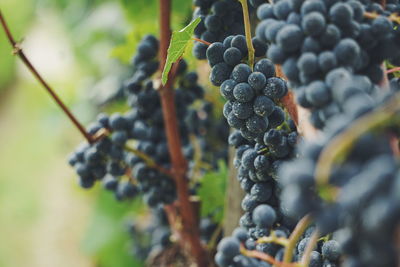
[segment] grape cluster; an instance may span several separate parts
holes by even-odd
[[[223,113],[229,125],[237,130],[231,133],[228,141],[230,145],[236,148],[234,164],[238,171],[237,178],[246,195],[242,201],[242,207],[245,212],[239,222],[241,226],[231,237],[222,240],[219,245],[215,260],[219,266],[268,266],[267,263],[252,259],[240,254],[239,249],[240,243],[250,250],[257,250],[279,258],[283,256],[282,247],[274,244],[256,244],[257,239],[270,235],[272,231],[283,237],[288,237],[296,222],[285,216],[281,210],[278,197],[280,189],[276,181],[277,177],[276,172],[282,162],[293,157],[293,153],[298,137],[294,123],[288,116],[280,105],[280,101],[288,92],[285,81],[275,76],[275,68],[272,62],[264,58],[260,58],[255,64],[253,70],[247,64],[243,63],[247,55],[247,46],[245,37],[241,35],[227,37],[223,42],[215,42],[208,47],[206,53],[208,62],[211,67],[210,80],[213,84],[220,87],[220,93],[227,101],[224,106]],[[257,58],[264,56],[267,48],[256,36],[252,41],[255,48],[255,54]]]
[[[99,115],[96,122],[91,125],[88,130],[89,134],[94,135],[101,130],[110,133],[100,140],[92,144],[83,144],[70,156],[70,163],[75,169],[78,175],[81,186],[85,188],[91,188],[96,181],[101,181],[105,189],[112,191],[118,200],[130,199],[141,193],[145,201],[150,207],[154,207],[161,203],[171,203],[176,197],[174,181],[168,175],[159,171],[154,164],[167,170],[170,166],[169,152],[164,127],[162,110],[158,93],[150,78],[158,69],[159,64],[157,57],[159,44],[155,36],[146,35],[138,46],[137,53],[133,58],[133,74],[124,84],[126,97],[131,110],[124,114],[115,113],[110,116],[103,114]],[[216,120],[212,118],[212,104],[204,100],[204,90],[197,82],[198,78],[196,72],[187,72],[187,66],[185,61],[181,61],[177,71],[179,87],[175,91],[175,100],[180,133],[184,154],[188,160],[193,159],[194,149],[190,141],[190,135],[196,136],[201,142],[207,135],[207,129],[210,125],[214,125]],[[221,153],[224,149],[220,146],[219,155],[208,156],[208,161],[226,157],[226,154]],[[190,106],[198,99],[198,109]],[[207,156],[205,152],[203,158]]]
[[[311,252],[310,257],[310,261],[309,266],[317,267],[321,266],[326,267],[332,267],[339,266],[340,262],[340,258],[342,257],[342,248],[340,244],[336,240],[332,239],[330,240],[322,239],[317,242],[315,249]],[[311,236],[315,229],[315,225],[308,227],[302,236],[301,240],[297,244],[296,249],[294,255],[294,260],[300,261],[305,252],[305,250],[311,238]]]
[[[212,69],[210,75],[210,79],[213,84],[219,86],[221,94],[227,101],[225,104],[223,113],[230,126],[241,131],[242,135],[249,140],[258,140],[259,143],[263,143],[264,134],[268,129],[277,127],[285,121],[285,114],[281,107],[275,104],[287,93],[287,88],[286,84],[282,79],[275,77],[275,71],[274,66],[268,59],[260,59],[254,66],[254,71],[247,65],[242,62],[247,52],[247,47],[245,37],[241,35],[227,37],[223,43],[215,42],[208,47],[206,52],[208,61]],[[256,48],[255,56],[260,56],[264,54],[266,50],[266,46],[261,43],[257,38],[253,38],[253,43]]]
[[[281,197],[281,204],[291,218],[299,218],[308,213],[313,214],[318,228],[322,235],[333,233],[333,238],[338,241],[345,257],[344,266],[397,266],[398,260],[393,237],[399,222],[400,207],[398,203],[399,165],[393,154],[389,139],[383,133],[388,130],[384,128],[373,132],[367,132],[358,138],[346,155],[346,161],[335,163],[330,174],[328,184],[332,188],[339,189],[333,201],[325,200],[315,180],[315,168],[322,151],[330,142],[336,136],[352,126],[354,119],[346,113],[335,116],[328,121],[323,136],[313,142],[308,141],[301,144],[298,149],[299,157],[292,162],[284,163],[281,167],[279,173],[282,190]],[[377,94],[371,103],[371,98],[366,102],[353,103],[361,114],[367,114],[374,111],[393,97],[394,91],[383,97]],[[347,77],[337,78],[337,83],[346,90],[353,90],[358,89],[360,93],[363,88],[355,87],[351,82],[354,77],[349,72]],[[358,99],[367,99],[368,94],[364,92],[358,94]]]
[[[243,15],[240,2],[236,0],[194,0],[194,4],[196,7],[193,14],[193,18],[201,17],[201,21],[196,28],[194,33],[197,38],[211,43],[220,42],[230,35],[244,34]],[[207,45],[199,42],[196,42],[193,48],[193,53],[197,59],[205,59],[206,55]]]
[[[379,4],[368,1],[351,0],[347,1],[299,0],[281,0],[273,4],[264,3],[257,9],[257,16],[261,21],[256,28],[256,36],[270,45],[266,56],[276,64],[281,64],[284,73],[290,82],[290,87],[295,91],[298,104],[313,111],[309,120],[316,128],[323,128],[329,118],[336,114],[341,112],[339,105],[347,98],[333,88],[329,78],[338,68],[344,68],[355,75],[354,86],[362,85],[362,89],[373,95],[374,84],[378,84],[383,78],[383,72],[380,66],[385,59],[395,63],[400,60],[400,52],[398,48],[400,44],[399,34],[395,24],[387,17],[392,12],[398,10],[398,1],[393,1],[385,12]],[[368,18],[364,15],[366,11],[381,14],[375,18]]]

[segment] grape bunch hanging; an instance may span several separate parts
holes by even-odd
[[[193,0],[192,22],[182,30],[169,36],[170,1],[160,0],[160,39],[146,34],[140,42],[132,59],[131,75],[122,85],[129,112],[101,115],[86,130],[86,140],[70,156],[69,163],[76,171],[79,183],[84,188],[91,188],[98,182],[121,202],[140,196],[151,211],[152,222],[144,227],[135,219],[128,227],[137,257],[159,267],[161,255],[174,255],[188,265],[228,267],[308,267],[377,267],[394,267],[399,265],[400,193],[399,143],[400,127],[400,81],[397,77],[400,63],[400,2],[396,0],[377,1],[367,0]],[[199,216],[199,207],[206,201],[200,197],[202,181],[207,174],[218,170],[220,161],[228,166],[236,178],[216,177],[228,181],[226,196],[241,199],[240,211],[225,208],[224,213],[240,214],[236,229],[228,231],[223,221],[216,221],[212,216],[223,211],[217,208],[210,214]],[[194,44],[192,50],[196,63],[189,66],[183,58],[189,42]],[[243,194],[232,196],[229,185],[240,187]],[[188,71],[194,64],[203,71]],[[178,252],[171,254],[171,248],[183,248]],[[172,258],[162,264],[176,264]],[[221,199],[224,195],[212,196]]]

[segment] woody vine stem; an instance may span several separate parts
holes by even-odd
[[[174,100],[173,81],[173,77],[169,77],[167,84],[160,88],[160,95],[164,121],[169,151],[172,164],[172,172],[177,187],[179,216],[181,217],[182,224],[180,229],[181,243],[184,248],[188,247],[198,267],[204,267],[208,266],[206,253],[200,241],[198,223],[194,208],[189,199],[188,184],[186,175],[187,171],[187,162],[183,155],[179,133]],[[170,22],[171,14],[171,0],[159,0],[160,20],[159,18],[160,28],[160,70],[163,70],[167,57],[167,52],[171,36]],[[174,75],[174,70],[169,75]]]

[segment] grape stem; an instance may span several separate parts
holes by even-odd
[[[204,44],[208,46],[210,46],[212,43],[206,41],[195,37],[192,37],[193,40]]]
[[[125,144],[124,149],[125,150],[132,153],[142,159],[148,167],[153,168],[164,174],[168,176],[173,177],[170,171],[157,164],[150,156],[143,152],[135,148],[133,148]],[[94,141],[95,142],[99,141],[102,139],[112,134],[111,130],[107,128],[100,128],[92,137]]]
[[[295,267],[299,265],[295,263],[286,263],[275,260],[275,258],[265,253],[255,250],[248,250],[244,248],[245,247],[241,245],[240,252],[244,255],[248,257],[256,258],[274,265],[274,266],[281,267]]]
[[[386,74],[388,74],[400,71],[400,67],[396,67],[391,69],[390,69],[386,71]]]
[[[293,255],[293,251],[295,247],[302,235],[310,224],[312,223],[312,219],[311,215],[307,214],[309,215],[304,216],[297,224],[295,228],[290,236],[289,241],[286,246],[286,247],[283,260],[284,263],[288,263],[291,262]]]
[[[39,82],[46,90],[57,104],[81,133],[90,145],[94,140],[92,137],[64,103],[61,99],[55,92],[42,77],[36,69],[28,59],[22,49],[19,43],[17,43],[12,35],[10,30],[0,9],[0,19],[2,27],[10,43],[13,48],[13,54],[18,55],[24,64],[26,66]]]
[[[158,165],[150,156],[137,149],[131,147],[125,144],[124,149],[125,150],[132,153],[142,159],[148,167],[153,168],[164,174],[168,176],[173,177],[172,173],[167,169],[163,168],[163,167]]]
[[[383,15],[377,14],[379,13],[369,12],[364,12],[364,17],[369,19],[373,19],[377,18]],[[394,13],[393,13],[388,17],[386,17],[390,20],[395,23],[400,24],[400,16],[398,14]]]
[[[255,57],[255,50],[252,43],[251,33],[251,29],[249,13],[248,7],[247,0],[238,0],[241,4],[242,5],[243,15],[245,30],[246,41],[248,50],[248,63],[251,69],[253,70],[254,63]]]
[[[304,252],[301,262],[301,266],[307,267],[309,265],[311,257],[311,254],[314,249],[315,248],[318,241],[319,237],[320,234],[318,229],[315,229],[315,230],[312,234]]]
[[[277,237],[275,234],[275,232],[272,232],[270,236],[262,237],[257,240],[257,243],[274,243],[282,246],[287,247],[289,243],[289,240],[286,238],[281,237]]]
[[[159,93],[161,99],[164,122],[169,150],[172,166],[172,172],[177,188],[178,202],[177,204],[180,217],[182,221],[182,226],[180,232],[182,248],[189,248],[198,267],[204,267],[208,266],[208,259],[204,249],[201,244],[199,233],[198,221],[192,204],[189,199],[188,181],[186,177],[187,169],[187,163],[182,151],[175,106],[173,86],[173,77],[176,72],[179,63],[175,63],[175,70],[170,71],[168,82],[160,88]],[[171,10],[171,0],[159,0],[160,16],[160,70],[163,70],[166,61],[168,48],[171,36],[170,22]]]

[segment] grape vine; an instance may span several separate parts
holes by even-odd
[[[184,265],[231,267],[270,267],[397,266],[399,250],[397,235],[400,223],[400,173],[398,157],[400,129],[400,81],[397,77],[400,63],[400,1],[394,0],[379,3],[369,0],[278,0],[269,2],[262,0],[195,0],[191,22],[180,31],[171,31],[171,0],[159,0],[159,39],[153,35],[143,35],[132,58],[131,75],[122,85],[129,112],[100,115],[85,129],[32,65],[12,35],[0,11],[0,21],[15,54],[20,58],[86,139],[70,156],[69,163],[76,171],[81,187],[89,189],[99,182],[120,201],[141,197],[150,210],[152,222],[144,227],[135,219],[129,226],[129,232],[135,244],[134,253],[154,266],[174,265],[179,262]],[[200,214],[201,204],[208,204],[201,183],[210,182],[210,177],[224,180],[220,165],[232,162],[232,172],[237,173],[235,183],[245,192],[241,204],[241,216],[233,233],[223,231],[223,223],[216,214],[232,210],[206,207],[208,214]],[[197,60],[207,60],[207,71],[188,71],[185,52],[192,41],[194,45],[192,53]],[[209,83],[203,83],[203,72],[207,72]],[[222,175],[206,176],[219,171]],[[234,153],[228,154],[228,144]],[[222,199],[222,195],[212,197]]]

